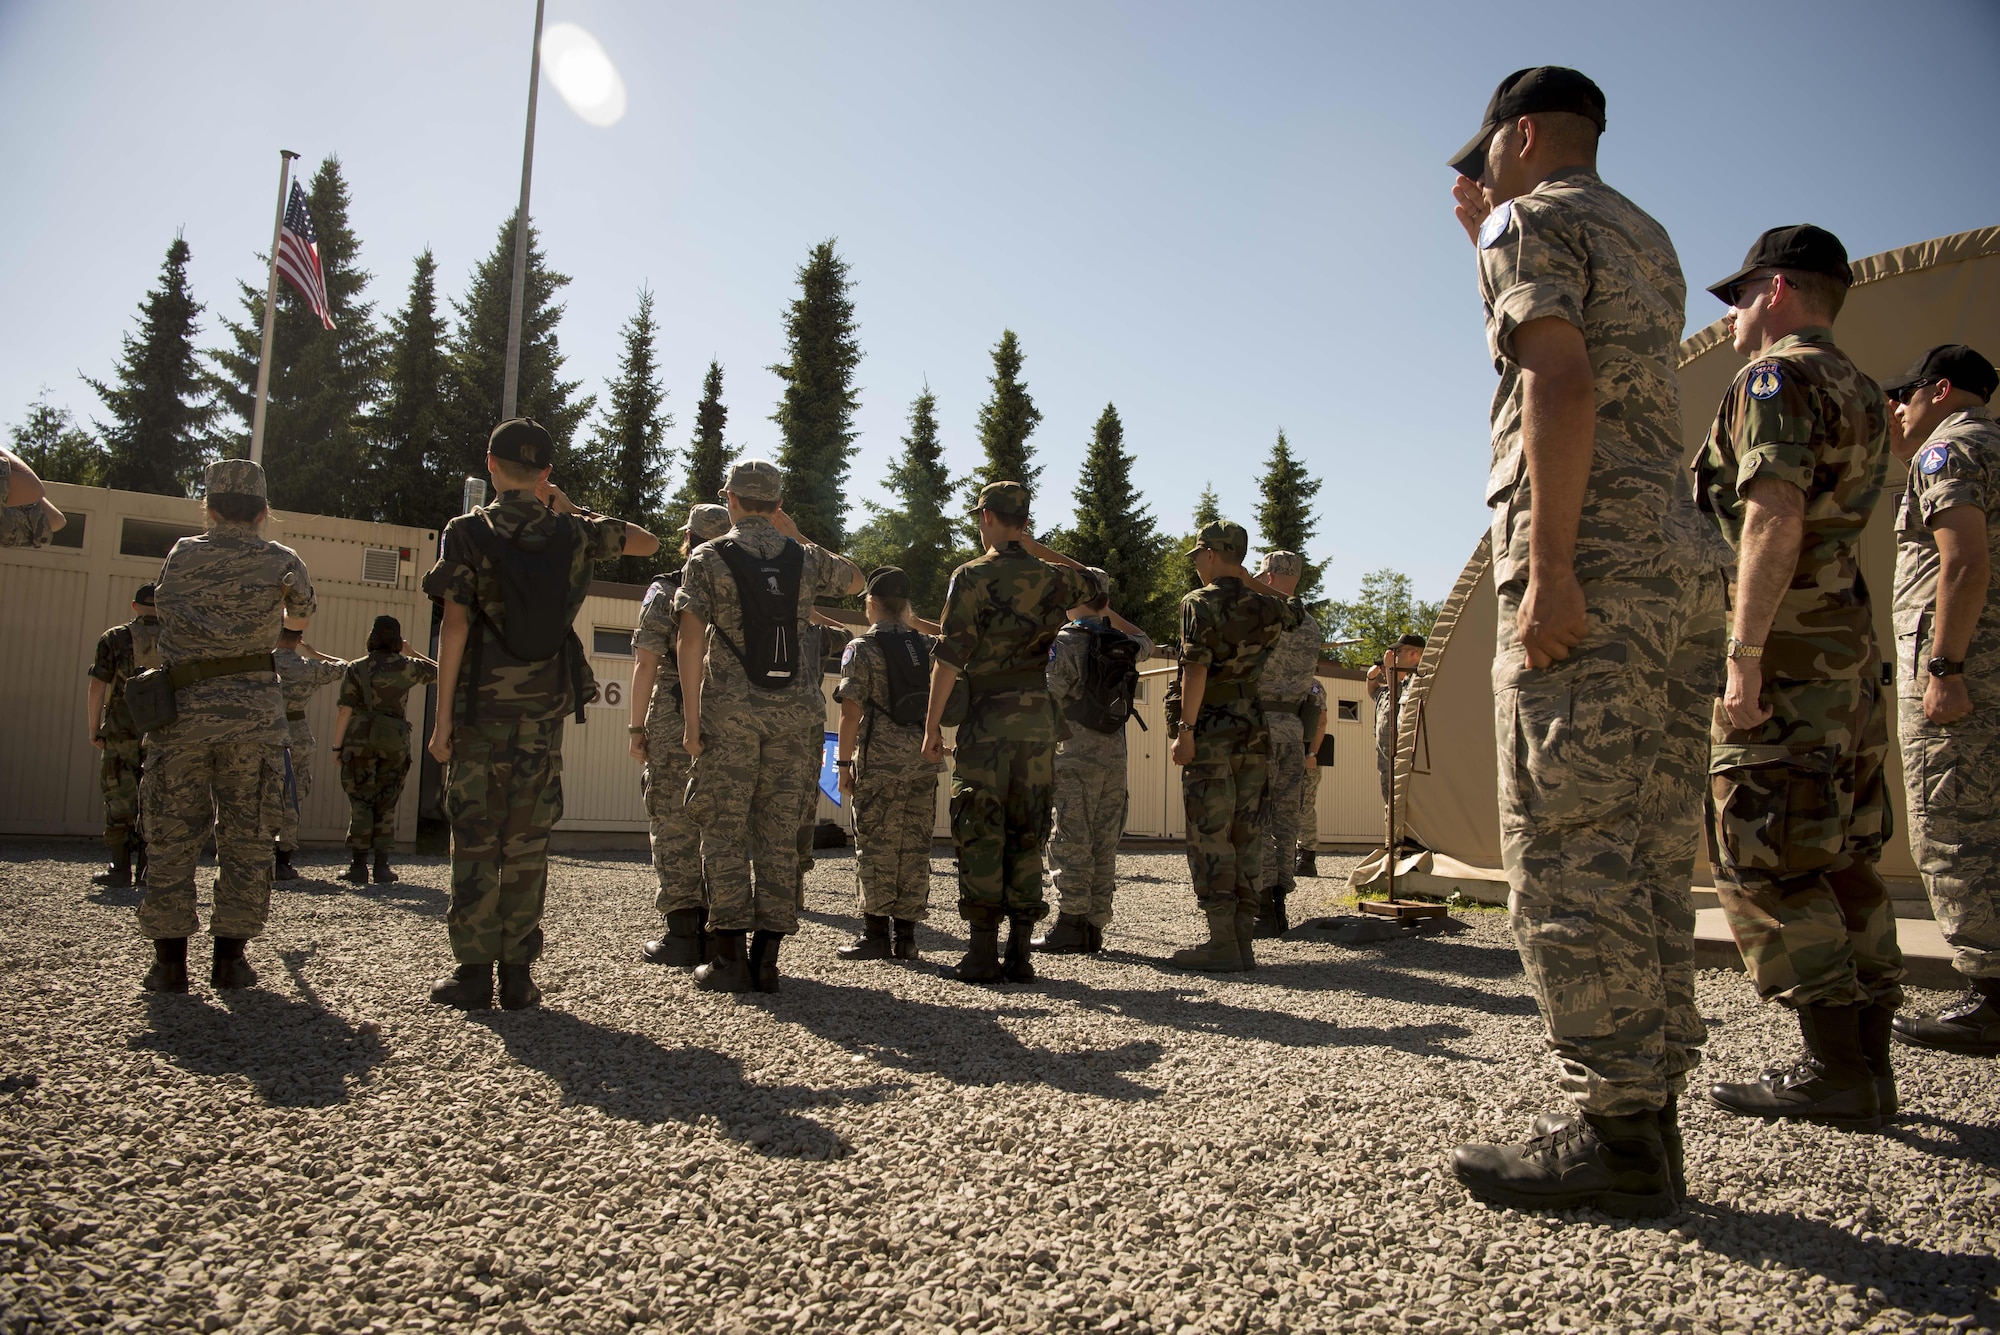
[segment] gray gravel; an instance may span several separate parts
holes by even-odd
[[[1881,1136],[1740,1122],[1696,1105],[1687,1115],[1692,1203],[1680,1216],[1644,1225],[1496,1211],[1471,1201],[1450,1178],[1445,1155],[1462,1138],[1517,1139],[1534,1113],[1558,1105],[1503,915],[1468,911],[1454,935],[1351,949],[1308,939],[1265,945],[1257,974],[1206,979],[1152,963],[1197,932],[1179,855],[1130,853],[1108,957],[1044,960],[1038,986],[972,990],[920,966],[841,964],[830,952],[852,932],[853,862],[835,854],[812,873],[807,927],[786,949],[783,995],[747,1001],[695,993],[687,976],[639,963],[635,946],[650,927],[650,867],[635,853],[557,859],[540,1012],[467,1017],[428,1006],[424,987],[443,967],[444,860],[405,859],[403,885],[357,891],[335,880],[340,854],[310,851],[252,955],[265,984],[252,994],[145,997],[130,893],[88,886],[98,854],[85,844],[0,845],[0,904],[16,926],[0,957],[0,1329],[715,1331],[1792,1330],[1994,1329],[2000,1322],[2000,1144],[1993,1064],[1919,1053],[1903,1057],[1904,1118]],[[1785,1018],[1757,1007],[1740,975],[1712,972],[1699,985],[1714,1031],[1707,1073],[1750,1074],[1793,1051]],[[1325,857],[1295,917],[1332,910],[1345,860]],[[922,938],[930,961],[952,959],[959,925],[948,906]],[[951,905],[950,860],[937,858],[934,898]]]

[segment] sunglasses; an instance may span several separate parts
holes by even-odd
[[[1886,396],[1894,403],[1900,405],[1906,405],[1910,399],[1918,390],[1937,384],[1938,380],[1934,379],[1923,379],[1889,392]]]
[[[1743,280],[1731,286],[1724,294],[1724,299],[1727,305],[1736,309],[1744,309],[1754,302],[1759,285],[1773,282],[1782,276],[1777,274],[1767,274]]]

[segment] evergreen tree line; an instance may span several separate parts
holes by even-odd
[[[290,285],[280,283],[263,450],[273,507],[435,528],[460,509],[463,478],[482,475],[485,440],[500,411],[516,218],[507,218],[462,295],[441,310],[432,251],[416,255],[403,304],[379,322],[349,216],[349,192],[337,157],[325,158],[307,187],[335,328],[327,331]],[[992,350],[988,394],[975,415],[981,460],[967,476],[947,467],[936,397],[926,385],[911,403],[901,451],[884,479],[891,503],[863,501],[864,523],[847,528],[860,346],[851,272],[830,239],[814,247],[798,272],[798,293],[785,312],[786,360],[771,367],[783,386],[775,412],[789,510],[807,535],[869,567],[895,563],[910,573],[919,607],[939,608],[951,570],[978,549],[969,506],[986,482],[1016,479],[1041,493],[1033,435],[1043,420],[1023,375],[1025,356],[1016,332],[1005,329]],[[176,235],[109,381],[85,378],[104,408],[88,429],[41,397],[13,430],[14,447],[45,479],[189,496],[212,458],[247,456],[264,312],[263,289],[239,282],[235,318],[221,318],[221,347],[198,348],[200,305],[187,284],[188,242]],[[556,480],[578,501],[669,535],[692,505],[714,500],[733,452],[724,441],[723,367],[710,361],[686,449],[666,443],[674,424],[657,359],[655,297],[642,287],[603,403],[567,378],[557,335],[568,276],[551,268],[530,225],[517,411],[547,425],[557,444]],[[1117,607],[1164,643],[1177,637],[1177,601],[1195,582],[1185,551],[1217,510],[1213,489],[1204,489],[1187,534],[1164,532],[1132,480],[1134,461],[1116,405],[1107,404],[1096,421],[1074,489],[1071,525],[1043,534],[1050,544],[1110,573]],[[1255,519],[1263,550],[1305,551],[1317,529],[1312,502],[1320,487],[1279,430],[1260,477]],[[1367,577],[1356,603],[1319,603],[1329,638],[1363,639],[1344,655],[1362,662],[1375,637],[1426,628],[1435,609],[1410,600],[1407,579],[1385,569]],[[680,561],[670,537],[659,557],[605,563],[604,577],[638,583]],[[1309,564],[1299,593],[1315,602],[1325,570]]]

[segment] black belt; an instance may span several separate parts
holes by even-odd
[[[302,710],[297,711],[287,710],[285,716],[288,722],[303,722],[306,718],[306,712]]]
[[[1035,690],[1047,691],[1046,670],[1041,668],[1024,669],[968,676],[968,692],[975,697],[1006,691]]]
[[[1307,697],[1302,695],[1295,697],[1273,696],[1260,696],[1260,702],[1265,706],[1278,712],[1296,712],[1304,703]]]
[[[172,665],[167,669],[172,687],[177,691],[185,688],[197,682],[223,676],[276,671],[273,653],[269,651],[222,658],[189,661]]]

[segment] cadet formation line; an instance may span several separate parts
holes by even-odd
[[[1454,1171],[1481,1199],[1521,1207],[1661,1215],[1685,1193],[1678,1105],[1706,1035],[1694,998],[1692,864],[1704,824],[1718,892],[1758,993],[1796,1013],[1806,1052],[1795,1065],[1706,1091],[1727,1112],[1869,1130],[1897,1111],[1890,1038],[1968,1055],[2000,1051],[2000,604],[1989,578],[2000,502],[2000,431],[1987,406],[1999,381],[1989,360],[1961,344],[1931,348],[1884,390],[1853,366],[1830,333],[1853,277],[1839,239],[1811,224],[1764,231],[1739,270],[1712,285],[1745,365],[1725,394],[1690,480],[1681,471],[1676,358],[1687,290],[1669,236],[1594,171],[1605,98],[1577,71],[1541,66],[1508,76],[1454,166],[1456,213],[1473,244],[1498,382],[1488,483],[1499,619],[1494,672],[1501,822],[1513,927],[1572,1108],[1538,1117],[1522,1145],[1461,1145]],[[799,867],[823,742],[817,601],[866,593],[866,626],[841,657],[838,768],[857,826],[863,931],[843,958],[915,960],[928,903],[932,800],[947,725],[957,727],[950,819],[970,949],[949,973],[972,984],[1034,979],[1031,951],[1096,952],[1111,920],[1133,685],[1151,643],[1111,608],[1106,578],[1031,538],[1029,490],[1012,480],[987,485],[975,507],[984,553],[955,570],[938,622],[917,618],[901,570],[863,571],[804,538],[784,510],[779,469],[746,459],[684,524],[685,569],[652,583],[636,631],[630,754],[642,763],[664,930],[642,950],[710,991],[777,991],[780,943],[798,928]],[[498,499],[448,523],[424,589],[444,608],[438,663],[412,653],[392,618],[377,620],[365,658],[342,664],[301,642],[315,596],[299,556],[262,536],[266,481],[254,462],[220,461],[206,470],[207,532],[179,541],[91,665],[91,741],[100,746],[115,879],[142,848],[139,928],[156,950],[145,988],[185,992],[198,848],[216,835],[213,985],[253,985],[244,945],[263,931],[274,876],[289,876],[298,798],[312,783],[305,696],[341,680],[337,757],[352,807],[349,880],[387,880],[392,814],[410,758],[407,694],[433,679],[453,852],[447,930],[456,966],[431,997],[470,1010],[533,1004],[550,831],[561,814],[562,727],[596,690],[572,625],[597,561],[658,550],[650,532],[576,507],[551,482],[554,443],[538,423],[515,418],[492,431],[487,461]],[[1312,693],[1320,633],[1294,595],[1301,557],[1274,551],[1253,576],[1243,527],[1223,520],[1201,530],[1166,710],[1186,804],[1188,861],[1208,936],[1170,963],[1216,973],[1254,968],[1253,939],[1281,932],[1324,702]],[[1903,967],[1877,857],[1891,830],[1884,771],[1894,713],[1917,863],[1969,994],[1936,1017],[1899,1017]],[[1907,473],[1897,504],[1894,672],[1885,670],[1856,548],[1895,458]],[[5,542],[43,543],[62,520],[25,464],[4,456]],[[1060,912],[1039,938],[1047,844]],[[1422,642],[1397,647],[1389,671],[1408,671]]]

